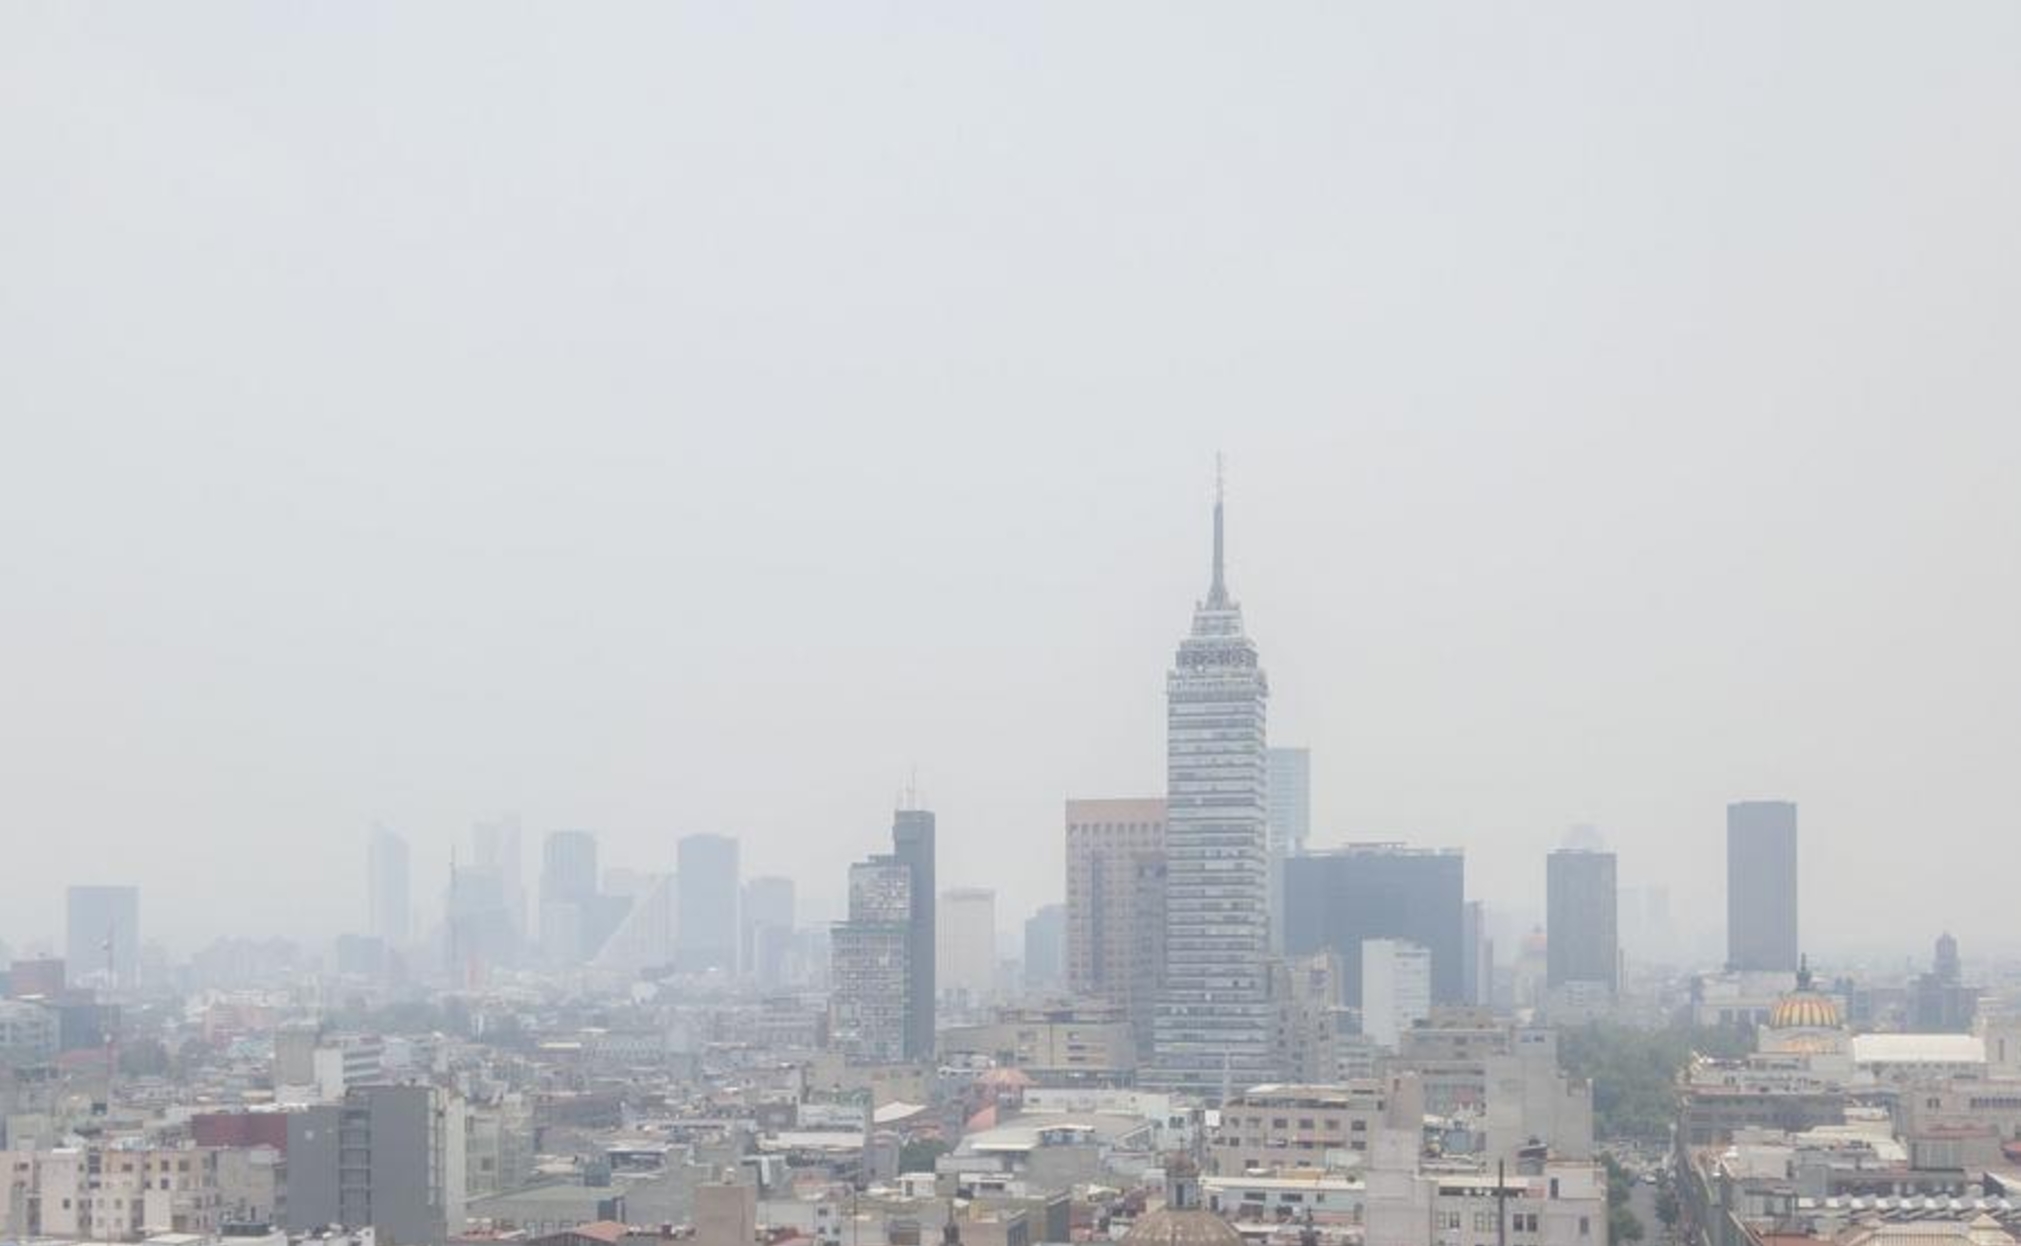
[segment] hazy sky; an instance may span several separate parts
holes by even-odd
[[[2021,6],[1831,3],[1763,5],[7,4],[0,20],[0,938],[57,936],[65,882],[140,881],[147,927],[184,950],[229,930],[320,937],[362,925],[366,828],[380,818],[416,841],[418,901],[433,908],[451,844],[495,812],[602,833],[606,863],[668,868],[680,833],[738,833],[749,872],[792,871],[809,894],[839,894],[845,862],[878,847],[909,771],[940,815],[945,882],[999,886],[1004,924],[1061,893],[1061,800],[1162,789],[1163,674],[1206,579],[1212,455],[1229,456],[1231,579],[1272,676],[1272,739],[1314,748],[1317,842],[1391,837],[1467,848],[1471,891],[1505,910],[1540,904],[1544,850],[1589,821],[1621,852],[1623,884],[1668,883],[1679,917],[1722,921],[1723,803],[1756,795],[1802,803],[1806,944],[1824,954],[1962,935],[1968,957],[2011,934],[2021,772]]]

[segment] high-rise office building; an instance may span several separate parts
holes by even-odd
[[[1730,804],[1727,810],[1727,843],[1728,963],[1732,969],[1795,972],[1799,967],[1797,806],[1786,801],[1753,801]]]
[[[677,846],[676,963],[688,972],[719,971],[732,974],[738,969],[740,877],[738,841],[727,835],[700,834],[683,837]]]
[[[1362,985],[1362,1033],[1381,1047],[1395,1049],[1401,1034],[1430,1016],[1431,998],[1432,953],[1422,946],[1405,940],[1367,939],[1361,946],[1359,975]]]
[[[935,1050],[935,1011],[938,999],[935,963],[937,933],[936,910],[936,820],[933,811],[911,808],[895,811],[892,832],[893,858],[911,872],[911,915],[908,936],[908,966],[904,1056],[908,1059],[931,1059]]]
[[[920,974],[912,958],[916,904],[913,867],[892,854],[880,854],[850,867],[848,920],[836,925],[831,932],[831,1041],[851,1058],[871,1062],[897,1062],[911,1057],[914,1023],[912,989]]]
[[[1225,580],[1223,501],[1216,496],[1212,572],[1208,595],[1196,605],[1190,634],[1181,641],[1167,681],[1166,970],[1154,1030],[1154,1066],[1145,1080],[1152,1085],[1212,1093],[1231,1080],[1246,1085],[1275,1079],[1279,1048],[1270,967],[1266,733],[1267,680]]]
[[[943,999],[960,1011],[981,1008],[993,998],[996,970],[995,892],[985,888],[952,888],[941,893],[937,915],[936,980]]]
[[[544,842],[540,888],[540,940],[543,953],[551,963],[570,965],[582,962],[597,952],[592,932],[599,893],[598,848],[595,836],[591,832],[566,830],[549,833]]]
[[[1494,982],[1494,944],[1488,932],[1488,921],[1484,903],[1477,900],[1465,902],[1462,913],[1462,975],[1461,1002],[1474,1006],[1491,1006],[1493,1002]]]
[[[375,827],[367,846],[368,933],[380,940],[388,948],[399,949],[409,942],[411,930],[410,853],[405,839],[383,827]]]
[[[1610,852],[1568,848],[1551,852],[1547,858],[1547,987],[1555,988],[1573,984],[1598,984],[1610,992],[1617,990],[1619,958],[1616,857]]]
[[[1305,748],[1274,747],[1267,749],[1271,939],[1273,952],[1284,952],[1284,892],[1286,867],[1290,858],[1306,849],[1311,819],[1310,750]]]
[[[527,931],[525,878],[522,828],[518,818],[509,816],[476,823],[472,828],[473,870],[495,877],[501,906],[516,937],[524,938]]]
[[[796,927],[796,889],[793,879],[775,876],[754,878],[744,884],[740,925],[741,959],[744,973],[761,987],[770,988],[782,985]]]
[[[1410,849],[1397,844],[1359,844],[1336,850],[1304,854],[1292,862],[1287,877],[1286,942],[1288,954],[1297,957],[1331,949],[1342,965],[1344,1002],[1351,1007],[1362,1005],[1361,944],[1370,938],[1407,939],[1430,952],[1432,1000],[1437,1004],[1465,1003],[1464,856],[1456,850]]]
[[[1150,1058],[1158,995],[1163,979],[1166,931],[1166,803],[1162,798],[1071,800],[1065,806],[1068,987],[1075,997],[1105,1001],[1122,1009],[1132,1024],[1141,1058]]]
[[[1023,985],[1028,992],[1054,991],[1064,985],[1066,977],[1067,908],[1060,903],[1040,907],[1024,922],[1022,967]]]
[[[70,886],[67,896],[66,957],[68,978],[73,984],[131,990],[140,980],[139,889],[132,886],[88,886]]]

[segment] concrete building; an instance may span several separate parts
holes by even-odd
[[[38,1236],[105,1242],[137,1241],[150,1234],[189,1234],[200,1238],[217,1233],[223,1201],[218,1182],[218,1151],[213,1148],[92,1145],[40,1151],[0,1152],[0,1203],[8,1221],[22,1220],[21,1231]]]
[[[551,964],[574,965],[593,955],[598,948],[592,946],[591,928],[599,892],[598,847],[594,834],[584,831],[565,830],[550,833],[544,841],[540,885],[540,938],[542,954]]]
[[[741,889],[738,840],[725,835],[699,834],[682,837],[677,846],[676,962],[684,971],[735,973],[739,968],[740,925],[738,912]]]
[[[701,1184],[695,1191],[695,1221],[694,1246],[754,1246],[758,1239],[757,1190],[754,1185],[738,1182]]]
[[[1461,1004],[1468,1006],[1491,1006],[1494,1002],[1495,962],[1493,941],[1488,932],[1488,922],[1485,904],[1477,900],[1465,902],[1462,913],[1462,930],[1461,945],[1462,967]]]
[[[1547,857],[1547,988],[1559,988],[1578,983],[1601,985],[1609,995],[1617,990],[1619,959],[1616,860],[1614,853],[1579,849],[1559,849]]]
[[[1432,966],[1430,950],[1404,940],[1370,939],[1361,944],[1362,1014],[1362,1033],[1382,1048],[1395,1049],[1401,1034],[1430,1016]]]
[[[1305,854],[1292,861],[1287,881],[1287,954],[1297,956],[1330,949],[1339,956],[1344,970],[1343,999],[1348,1007],[1363,1006],[1361,945],[1368,939],[1400,939],[1416,943],[1431,952],[1433,1003],[1465,1003],[1464,857],[1459,851],[1412,849],[1394,843],[1356,844],[1338,850]]]
[[[981,1008],[993,1000],[997,965],[995,918],[995,891],[985,888],[959,888],[946,890],[940,896],[936,955],[938,984],[942,1001],[959,1011]]]
[[[1065,803],[1068,989],[1077,998],[1100,1000],[1121,1008],[1132,1023],[1141,1056],[1150,1055],[1157,1000],[1163,977],[1166,915],[1166,801],[1155,798],[1072,800]]]
[[[21,1000],[0,1000],[0,1069],[42,1065],[54,1060],[61,1047],[57,1013],[39,1003]]]
[[[1225,1176],[1290,1168],[1338,1169],[1362,1167],[1384,1131],[1398,1131],[1411,1138],[1422,1133],[1425,1105],[1415,1075],[1404,1074],[1378,1080],[1368,1079],[1328,1085],[1259,1085],[1237,1093],[1219,1112],[1216,1124],[1208,1130],[1208,1154],[1212,1170]]]
[[[488,875],[496,880],[499,902],[516,944],[524,940],[527,932],[527,904],[522,827],[516,816],[475,823],[472,829],[473,871]]]
[[[1797,806],[1789,801],[1753,801],[1730,804],[1727,810],[1727,924],[1728,966],[1735,971],[1796,971],[1800,964]]]
[[[1066,984],[1067,909],[1065,905],[1054,904],[1041,907],[1024,923],[1022,969],[1024,989],[1029,992],[1057,991]]]
[[[763,989],[775,988],[783,983],[790,958],[797,917],[796,887],[792,878],[772,876],[751,879],[744,885],[740,918],[740,958],[743,973]]]
[[[907,971],[905,997],[904,1056],[908,1059],[929,1059],[934,1051],[934,1030],[938,993],[935,960],[937,932],[935,904],[937,882],[936,867],[936,819],[933,811],[908,807],[894,812],[891,858],[910,871],[911,914],[907,939]]]
[[[912,890],[915,873],[909,866],[887,855],[873,857],[850,867],[848,920],[834,927],[831,937],[831,1038],[836,1048],[856,1060],[880,1064],[909,1058],[912,1023],[912,987],[917,978],[912,961],[914,900]]]
[[[1229,1077],[1246,1084],[1273,1079],[1278,1055],[1275,1003],[1271,997],[1266,744],[1267,679],[1224,578],[1223,501],[1216,497],[1211,583],[1206,597],[1196,605],[1190,634],[1180,642],[1167,682],[1166,954],[1164,978],[1154,1028],[1153,1086],[1213,1092]]]
[[[286,1223],[290,1231],[309,1232],[334,1224],[349,1229],[373,1228],[378,1241],[417,1246],[444,1242],[464,1227],[468,1177],[465,1164],[468,1129],[461,1097],[438,1086],[381,1084],[350,1088],[340,1103],[313,1107],[290,1115],[288,1126],[288,1178]]]
[[[404,838],[383,827],[375,827],[367,844],[368,933],[392,950],[406,947],[411,937],[412,903],[410,887],[410,859],[408,846]]]
[[[1288,860],[1306,850],[1311,821],[1310,750],[1305,748],[1275,747],[1267,749],[1268,786],[1267,807],[1270,872],[1270,902],[1272,951],[1281,954],[1284,950],[1284,888]]]
[[[1481,1166],[1419,1169],[1413,1165],[1377,1164],[1367,1177],[1366,1235],[1367,1246],[1484,1246],[1505,1241],[1510,1246],[1608,1246],[1608,1228],[1605,1171],[1590,1161],[1549,1161],[1536,1172],[1511,1171],[1500,1178],[1492,1168]]]
[[[67,893],[66,958],[68,978],[74,985],[129,990],[138,985],[140,977],[139,889],[132,886],[71,886]]]
[[[1126,1084],[1136,1073],[1137,1059],[1134,1036],[1126,1016],[1111,1005],[1005,1008],[991,1022],[943,1028],[938,1035],[942,1060],[972,1057],[1015,1068],[1045,1086]]]

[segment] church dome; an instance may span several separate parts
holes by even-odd
[[[1128,1246],[1241,1246],[1244,1240],[1239,1232],[1218,1214],[1201,1208],[1176,1209],[1168,1207],[1151,1211],[1137,1217],[1122,1241]]]

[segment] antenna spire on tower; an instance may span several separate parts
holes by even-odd
[[[1216,453],[1215,499],[1213,517],[1213,549],[1212,580],[1209,598],[1210,603],[1217,606],[1225,605],[1227,601],[1224,568],[1224,524],[1225,474],[1222,454]]]

